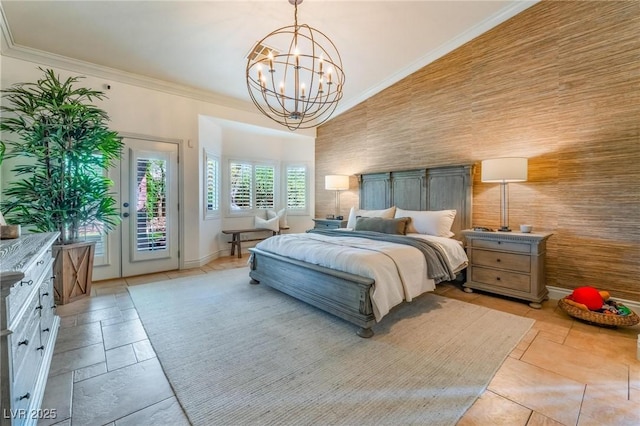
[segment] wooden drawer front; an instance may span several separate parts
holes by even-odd
[[[13,380],[15,384],[21,381],[23,376],[28,375],[29,370],[34,369],[38,371],[43,351],[38,349],[42,346],[40,340],[39,321],[34,326],[29,335],[24,337],[20,342],[16,342],[16,344],[27,341],[29,343],[20,345],[18,351],[14,352],[12,361],[13,369]]]
[[[30,269],[24,272],[25,275],[23,279],[12,287],[9,298],[9,323],[14,318],[17,312],[29,296],[33,290],[33,286],[38,286],[43,278],[46,279],[51,278],[52,272],[48,272],[47,277],[44,276],[46,271],[52,271],[52,266],[54,259],[52,258],[51,249],[42,254],[33,264]]]
[[[471,262],[475,265],[479,265],[527,273],[530,272],[531,257],[527,255],[483,250],[473,250]]]
[[[39,334],[33,337],[34,331],[39,331],[40,314],[39,303],[39,299],[36,295],[30,303],[24,315],[12,330],[13,332],[9,337],[14,367],[17,367],[16,361],[23,359],[26,353],[30,347],[35,347],[39,346]]]
[[[340,223],[320,222],[316,222],[315,224],[315,228],[318,229],[337,229],[340,227]]]
[[[531,253],[531,245],[526,243],[496,241],[477,239],[471,240],[471,244],[473,248],[483,248],[495,250],[516,252],[521,253]]]
[[[32,401],[36,396],[34,393],[37,376],[44,358],[42,350],[37,350],[35,344],[28,352],[16,375],[14,369],[14,384],[12,396],[12,402],[16,403],[16,408],[28,408]]]
[[[40,322],[40,334],[41,344],[46,346],[49,338],[51,335],[55,314],[55,304],[52,285],[51,286],[50,280],[45,280],[41,287],[40,298],[40,303],[42,306]]]
[[[500,270],[489,269],[480,267],[472,267],[472,281],[483,283],[488,285],[526,292],[530,292],[531,288],[531,279],[530,275],[522,274]]]

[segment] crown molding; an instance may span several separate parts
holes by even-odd
[[[408,66],[391,75],[387,78],[360,95],[338,106],[332,117],[333,118],[350,109],[415,72],[477,37],[498,25],[527,9],[541,0],[516,0],[493,15],[483,21],[463,32],[453,39],[432,50]]]

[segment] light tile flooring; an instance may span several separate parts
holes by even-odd
[[[460,420],[459,425],[640,425],[640,362],[635,357],[640,326],[615,329],[597,327],[573,320],[557,309],[555,301],[545,301],[541,310],[532,309],[525,303],[477,293],[467,294],[457,284],[438,285],[437,294],[535,319],[535,325],[501,367],[484,393]],[[93,297],[58,307],[58,313],[62,319],[42,408],[56,408],[58,425],[188,425],[187,420],[158,362],[127,291],[128,286],[231,268],[246,267],[246,260],[226,256],[201,268],[94,283]],[[48,425],[53,421],[41,421],[38,425]]]

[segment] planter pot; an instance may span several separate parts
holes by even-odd
[[[55,299],[57,304],[66,304],[82,298],[89,297],[91,293],[92,275],[95,247],[95,242],[82,242],[73,244],[53,246],[53,255],[55,259],[54,266],[54,287]]]

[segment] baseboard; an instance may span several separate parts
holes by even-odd
[[[224,251],[221,250],[210,254],[202,258],[194,260],[188,260],[190,261],[185,260],[182,266],[182,269],[188,269],[197,268],[205,265],[212,261],[221,257]]]
[[[549,290],[549,295],[548,295],[550,299],[558,300],[572,293],[572,290],[568,289],[551,286],[547,286],[548,292]],[[626,306],[630,309],[636,312],[640,310],[640,302],[622,299],[615,297],[617,298],[613,298],[616,302],[620,302]]]

